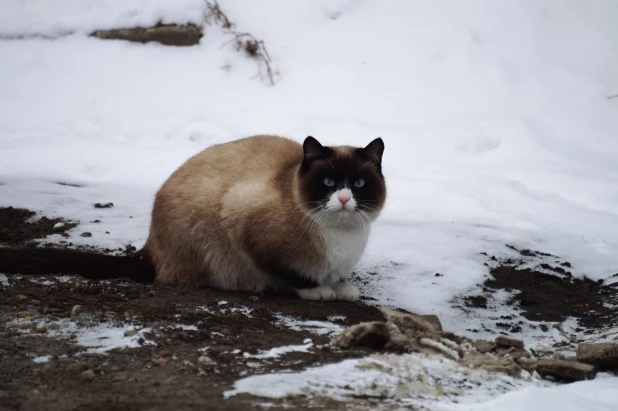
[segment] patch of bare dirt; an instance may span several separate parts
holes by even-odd
[[[67,231],[75,227],[76,223],[67,221],[61,218],[52,218],[42,217],[38,219],[34,219],[36,213],[30,210],[19,208],[8,207],[4,208],[0,208],[0,244],[11,245],[21,245],[52,234],[59,234],[68,237]]]
[[[201,28],[193,24],[178,25],[176,24],[159,24],[153,27],[147,28],[135,27],[137,28],[128,28],[105,30],[98,30],[92,33],[91,36],[101,39],[123,40],[142,43],[157,42],[165,45],[176,46],[190,46],[198,44],[203,34]]]
[[[366,349],[339,350],[328,343],[338,328],[368,321],[384,321],[384,317],[376,308],[360,303],[336,302],[312,302],[293,297],[264,294],[259,295],[153,284],[140,284],[128,281],[88,281],[78,277],[62,278],[47,276],[8,276],[9,285],[0,284],[0,410],[186,410],[192,409],[245,410],[264,400],[247,395],[240,395],[224,400],[222,393],[237,380],[246,376],[283,370],[295,370],[367,355]],[[90,354],[69,335],[65,338],[50,337],[58,323],[67,320],[80,330],[103,324],[148,331],[145,335],[154,343],[135,348],[118,348],[103,354]],[[7,208],[0,210],[4,243],[21,246],[36,238],[59,232],[52,226],[65,220],[41,218],[38,223],[28,223],[35,213],[27,210]],[[276,347],[302,344],[310,338],[314,345],[306,352],[292,352],[271,358],[256,358],[252,356]],[[307,409],[313,403],[299,397],[285,400],[285,404]],[[33,361],[38,356],[49,356],[49,361],[40,364]],[[329,410],[344,406],[333,403]],[[97,250],[93,246],[92,251],[109,252],[114,250]]]

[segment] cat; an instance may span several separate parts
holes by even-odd
[[[58,272],[83,275],[88,278],[125,277],[135,280],[210,287],[219,289],[254,292],[291,292],[307,300],[358,300],[359,289],[347,281],[366,246],[372,222],[379,216],[386,199],[386,183],[382,173],[383,141],[379,137],[363,148],[344,146],[325,147],[314,137],[308,136],[302,144],[284,137],[259,135],[209,147],[188,160],[172,174],[156,194],[148,239],[142,249],[130,257],[101,256],[73,250],[49,249],[0,249],[0,272],[35,274]]]

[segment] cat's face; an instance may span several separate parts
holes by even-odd
[[[382,209],[386,198],[386,186],[381,170],[382,156],[385,144],[379,137],[364,148],[343,147],[323,147],[314,137],[307,137],[303,145],[304,157],[299,173],[299,189],[301,202],[305,212],[321,225],[361,226],[367,225],[376,218]]]

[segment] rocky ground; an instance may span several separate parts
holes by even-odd
[[[85,410],[244,409],[266,402],[272,408],[321,406],[327,409],[342,409],[351,405],[328,398],[294,395],[280,399],[268,399],[246,394],[223,396],[242,377],[279,371],[295,371],[352,358],[364,357],[377,350],[396,352],[420,352],[447,357],[468,364],[473,358],[490,371],[520,376],[520,369],[533,373],[544,355],[524,350],[516,340],[497,340],[486,345],[443,332],[437,319],[425,318],[420,323],[405,314],[382,310],[362,302],[311,302],[294,298],[263,294],[255,295],[124,281],[88,281],[78,277],[20,276],[0,276],[0,409],[43,410]],[[601,332],[616,325],[616,286],[575,278],[568,271],[569,265],[552,256],[528,250],[519,250],[522,260],[499,261],[487,255],[489,276],[480,295],[463,295],[452,303],[464,310],[486,310],[496,290],[520,290],[507,303],[521,309],[524,317],[538,325],[540,333],[547,322],[557,324],[568,318],[576,319],[582,335]],[[22,246],[51,234],[65,234],[77,224],[59,219],[30,220],[35,214],[27,210],[7,208],[0,210],[0,244]],[[591,377],[592,367],[575,370],[576,375],[556,372],[555,364],[549,372],[538,371],[549,378],[571,380]],[[496,335],[516,337],[522,326],[517,318],[503,318]],[[488,364],[478,359],[487,352],[492,358],[509,356],[508,363]],[[531,255],[549,261],[537,270],[527,267],[526,262]],[[359,407],[371,407],[371,398],[352,398]],[[374,325],[351,329],[343,337],[339,334],[347,327],[367,322]],[[566,344],[574,350],[579,338],[566,336]],[[103,252],[129,252],[135,248],[128,244],[125,250],[97,250]],[[68,238],[63,246],[72,245]]]

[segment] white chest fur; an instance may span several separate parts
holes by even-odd
[[[323,283],[334,283],[348,278],[353,268],[362,255],[366,246],[369,234],[369,226],[364,227],[345,228],[331,227],[323,227],[322,232],[325,249],[325,265],[321,274]]]

